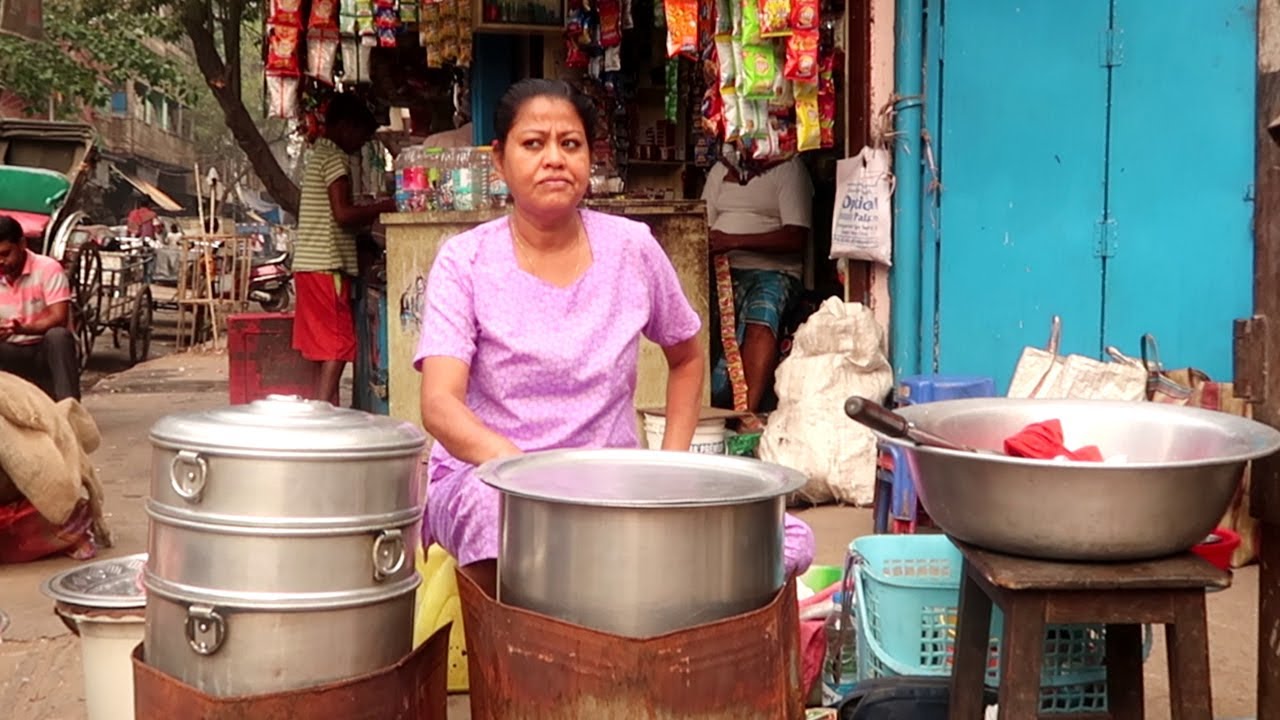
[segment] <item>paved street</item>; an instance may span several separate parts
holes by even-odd
[[[103,444],[93,458],[105,488],[110,522],[117,536],[117,546],[102,554],[103,558],[145,551],[146,519],[142,504],[148,492],[150,447],[146,436],[151,425],[164,414],[216,406],[226,403],[226,356],[217,354],[184,354],[165,357],[98,381],[84,400],[102,430]],[[0,607],[12,616],[13,624],[0,647],[0,714],[12,720],[81,720],[85,718],[78,643],[52,612],[51,602],[41,595],[37,586],[50,575],[75,564],[60,558],[25,565],[0,567]],[[1235,587],[1209,598],[1211,643],[1215,704],[1219,718],[1240,718],[1253,716],[1257,568],[1247,568],[1237,573]],[[841,564],[847,540],[871,530],[869,510],[829,507],[802,512],[819,536],[819,563]],[[1148,718],[1168,718],[1163,641],[1158,632],[1147,669]],[[455,698],[450,718],[466,718],[465,698]],[[109,338],[101,347],[109,349]]]

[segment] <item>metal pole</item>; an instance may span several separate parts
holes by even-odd
[[[922,125],[923,106],[922,101],[924,49],[924,0],[897,0],[895,23],[895,95],[901,99],[895,109],[895,143],[894,166],[897,183],[894,196],[893,251],[894,264],[890,276],[892,318],[891,325],[891,350],[895,377],[921,373],[922,339],[925,330],[922,326],[922,249],[921,226],[923,156]]]

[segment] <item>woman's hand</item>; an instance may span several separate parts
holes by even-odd
[[[669,374],[667,388],[666,424],[662,445],[662,450],[689,451],[696,428],[702,403],[702,395],[705,370],[705,360],[701,344],[696,334],[693,338],[662,349],[668,362]]]
[[[465,401],[470,369],[466,363],[453,357],[427,357],[422,360],[421,409],[423,428],[456,459],[474,465],[479,465],[490,460],[517,455],[523,453],[513,442],[483,424],[467,406]]]

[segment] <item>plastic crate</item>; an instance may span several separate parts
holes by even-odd
[[[897,383],[896,402],[901,406],[964,398],[993,397],[995,393],[994,379],[988,376],[973,376],[929,374],[904,377]]]
[[[850,547],[858,566],[855,578],[857,598],[859,679],[908,675],[948,676],[952,669],[963,556],[945,535],[874,535],[856,539]],[[1047,627],[1041,685],[1041,712],[1101,713],[1107,709],[1104,630],[1102,625],[1056,625]],[[1000,678],[999,651],[1004,619],[998,607],[993,607],[986,684],[996,688]],[[1144,656],[1150,646],[1150,628],[1145,628]]]

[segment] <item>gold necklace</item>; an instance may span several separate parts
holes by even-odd
[[[538,275],[537,268],[532,258],[528,253],[533,252],[532,248],[516,228],[515,223],[511,221],[509,225],[518,253],[533,274]],[[585,260],[579,252],[579,258],[570,277],[576,281],[584,268]],[[576,249],[583,239],[584,233],[584,227],[579,223],[574,241],[574,249]]]

